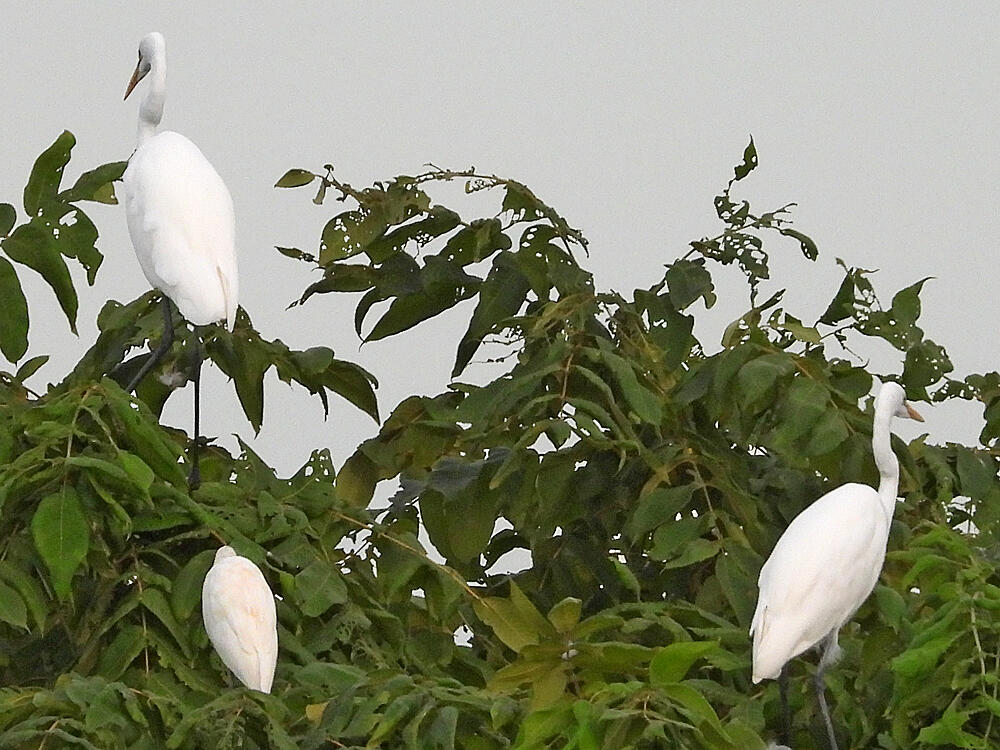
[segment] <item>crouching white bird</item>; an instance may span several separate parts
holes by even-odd
[[[156,132],[163,113],[166,90],[166,65],[165,40],[159,32],[151,32],[139,42],[138,62],[125,93],[126,99],[141,79],[149,79],[148,89],[139,109],[137,146],[123,175],[123,190],[128,229],[140,265],[149,283],[163,293],[164,334],[159,345],[126,387],[130,392],[169,349],[174,338],[169,298],[186,319],[198,327],[223,320],[231,330],[237,309],[238,289],[233,202],[226,186],[212,165],[191,141],[174,131]],[[198,439],[200,347],[196,346],[194,370],[196,446]],[[192,485],[198,484],[197,450],[193,454]]]
[[[904,389],[895,382],[884,383],[875,399],[872,447],[880,478],[878,490],[864,484],[848,483],[828,492],[800,513],[785,530],[759,574],[759,600],[751,623],[753,683],[780,677],[787,735],[788,717],[784,678],[785,663],[814,646],[820,646],[822,653],[815,675],[815,688],[831,747],[836,750],[837,745],[825,697],[823,676],[827,668],[839,657],[838,632],[872,592],[883,566],[889,530],[897,499],[899,463],[891,447],[891,422],[894,417],[924,420],[905,400]]]
[[[224,663],[246,687],[266,693],[270,692],[277,659],[277,641],[276,614],[274,597],[260,569],[250,560],[237,554],[231,546],[223,546],[216,553],[214,563],[205,578],[202,591],[202,609],[203,619],[210,641]]]

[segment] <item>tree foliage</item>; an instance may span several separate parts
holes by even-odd
[[[243,441],[238,455],[214,445],[203,459],[201,488],[187,490],[183,434],[157,421],[164,402],[181,385],[194,333],[181,321],[172,353],[132,398],[120,386],[143,360],[131,352],[159,335],[155,293],[103,307],[97,341],[59,384],[38,395],[24,383],[45,361],[30,359],[0,381],[0,746],[120,748],[630,748],[762,748],[778,727],[777,686],[750,684],[748,629],[760,566],[793,516],[832,485],[877,479],[870,448],[872,377],[899,379],[914,401],[980,400],[985,410],[979,446],[894,441],[902,466],[901,495],[880,585],[841,635],[845,657],[829,677],[836,726],[849,747],[988,747],[996,743],[1000,665],[997,444],[1000,434],[1000,374],[953,379],[947,353],[919,329],[921,279],[880,305],[870,271],[843,264],[845,278],[822,316],[812,323],[783,308],[781,290],[762,300],[771,252],[797,252],[815,262],[818,246],[790,223],[790,206],[761,213],[733,193],[758,165],[752,140],[715,205],[720,227],[667,260],[662,276],[628,296],[598,289],[581,262],[588,250],[585,237],[522,183],[473,171],[432,170],[355,189],[332,174],[290,169],[277,187],[313,186],[320,205],[332,196],[346,205],[324,226],[316,253],[281,247],[279,252],[323,274],[301,294],[356,293],[355,329],[366,342],[399,335],[457,305],[470,315],[454,346],[453,379],[439,395],[406,397],[340,468],[319,448],[293,477],[281,478]],[[0,249],[45,278],[73,327],[77,296],[63,258],[76,258],[92,282],[100,264],[96,229],[75,203],[113,200],[120,162],[85,172],[71,189],[58,192],[74,139],[66,132],[39,158],[25,188],[23,224],[9,204],[0,204]],[[234,687],[209,644],[200,619],[200,584],[221,541],[258,563],[278,597],[280,658],[272,696]],[[265,419],[263,377],[269,370],[317,395],[326,411],[331,392],[379,420],[374,376],[321,345],[300,352],[263,338],[242,311],[234,331],[212,330],[206,340],[209,357],[228,375],[255,430]],[[717,301],[712,272],[729,264],[746,275],[747,310],[727,328],[719,346],[694,337],[694,317]],[[27,351],[27,308],[14,267],[3,259],[0,351],[15,364]],[[430,199],[437,184],[456,180],[497,197],[497,213],[470,220]],[[822,735],[806,680],[792,680],[796,748],[819,745]],[[875,372],[850,355],[850,345],[875,336],[897,351],[895,372]],[[461,381],[471,361],[497,362],[494,378],[482,385]],[[497,561],[514,550],[531,563],[516,574],[497,572]],[[420,539],[428,538],[445,562],[429,557]],[[793,678],[813,669],[798,662]]]

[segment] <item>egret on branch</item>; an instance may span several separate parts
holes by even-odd
[[[225,664],[243,684],[252,689],[266,693],[270,692],[277,659],[277,639],[275,599],[260,569],[249,559],[239,556],[231,546],[223,546],[216,553],[214,563],[204,580],[202,592],[202,609],[204,624],[211,643]]]
[[[139,109],[137,146],[123,175],[124,201],[129,232],[142,270],[151,285],[162,292],[165,330],[159,345],[126,387],[130,392],[169,349],[173,339],[170,299],[184,317],[197,327],[224,320],[231,330],[237,309],[238,285],[235,246],[235,221],[231,195],[221,178],[196,145],[182,135],[171,131],[156,132],[162,116],[166,92],[165,38],[158,32],[150,32],[139,42],[138,62],[125,93],[125,99],[142,79],[149,78],[148,89]],[[191,483],[197,486],[201,353],[196,330],[194,371],[195,419]]]
[[[906,401],[902,386],[890,381],[882,386],[875,400],[872,447],[880,478],[879,489],[856,483],[845,484],[827,493],[801,512],[786,529],[759,574],[759,600],[751,623],[753,682],[780,677],[788,731],[787,703],[784,688],[784,669],[787,662],[815,645],[823,652],[815,674],[815,689],[832,750],[838,748],[825,698],[824,672],[839,656],[838,632],[871,593],[882,569],[890,525],[897,500],[899,465],[891,446],[891,420],[895,417],[924,420]]]

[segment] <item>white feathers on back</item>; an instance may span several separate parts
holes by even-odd
[[[260,569],[250,560],[237,555],[232,547],[224,546],[217,551],[214,564],[205,577],[202,593],[202,610],[205,627],[212,644],[226,666],[249,688],[270,693],[277,657],[276,611],[274,597]]]

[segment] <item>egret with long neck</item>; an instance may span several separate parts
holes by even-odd
[[[783,669],[789,660],[817,645],[822,653],[814,680],[819,706],[832,750],[838,749],[825,694],[824,673],[839,658],[838,632],[864,602],[876,584],[884,562],[890,525],[897,499],[900,466],[891,446],[891,422],[894,417],[924,420],[906,401],[902,386],[889,381],[882,386],[875,401],[871,448],[880,477],[878,490],[864,484],[848,483],[828,492],[802,511],[785,530],[759,574],[759,596],[749,633],[753,637],[752,660],[752,682],[781,677],[786,736],[789,732]]]
[[[226,185],[202,152],[186,137],[171,131],[156,132],[163,115],[166,93],[166,63],[165,40],[159,32],[151,32],[140,41],[138,62],[125,93],[126,99],[141,80],[148,80],[147,90],[139,109],[137,146],[123,175],[124,201],[129,232],[141,267],[149,283],[163,294],[164,333],[158,346],[127,385],[131,392],[171,347],[174,333],[170,302],[174,303],[183,317],[198,327],[224,320],[231,330],[237,309],[238,287],[233,203]],[[195,394],[194,446],[190,481],[193,487],[199,482],[198,461],[201,350],[196,329],[193,375]]]

